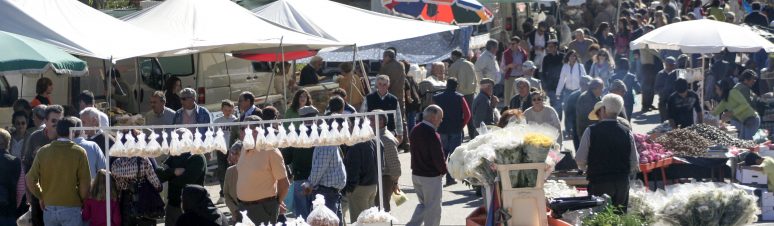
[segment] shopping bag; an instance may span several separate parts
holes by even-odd
[[[391,200],[395,202],[397,206],[399,206],[403,204],[408,200],[408,196],[403,192],[400,190],[398,190],[397,193],[393,193],[391,197]]]

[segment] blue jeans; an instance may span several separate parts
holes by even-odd
[[[46,206],[43,212],[44,224],[48,226],[82,226],[83,222],[81,216],[81,207],[50,206]]]
[[[749,117],[742,122],[735,120],[731,120],[731,124],[735,126],[739,132],[739,138],[746,140],[751,140],[760,127],[761,121],[760,117],[756,114],[753,116]]]
[[[342,196],[340,191],[329,187],[318,186],[314,189],[312,198],[318,194],[322,195],[325,199],[325,204],[327,208],[331,210],[339,217],[340,221],[340,226],[344,225],[345,220],[342,213],[341,206],[341,202]]]
[[[407,112],[406,116],[407,120],[407,125],[408,133],[410,133],[413,128],[416,124],[416,118],[417,118],[419,113],[417,112],[413,112]]]
[[[305,195],[303,189],[302,185],[304,182],[304,180],[295,180],[292,185],[293,195],[292,199],[293,201],[293,212],[296,217],[302,216],[305,218],[308,216],[311,210],[311,204],[313,196]]]
[[[443,150],[447,159],[454,151],[458,146],[460,146],[463,140],[464,135],[463,131],[458,133],[451,133],[447,134],[443,133],[440,134]],[[455,180],[448,174],[446,174],[446,181],[447,183],[452,182]]]
[[[559,119],[562,120],[563,116],[562,112],[561,114],[563,107],[562,109],[563,102],[556,97],[555,92],[556,91],[551,90],[547,90],[544,92],[546,92],[550,101],[551,106],[555,109],[558,114]]]

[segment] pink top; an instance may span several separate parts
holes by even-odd
[[[103,226],[107,225],[106,214],[105,201],[88,198],[84,202],[82,210],[82,219],[89,222],[88,226]],[[112,220],[111,225],[121,225],[121,216],[117,201],[110,201],[111,208],[111,212]]]

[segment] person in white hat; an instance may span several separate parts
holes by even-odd
[[[534,78],[535,70],[536,72],[537,67],[533,61],[525,61],[522,65],[523,74],[523,78],[527,79],[530,83],[530,87],[533,87],[539,90],[542,90],[542,86],[541,81],[542,80]]]

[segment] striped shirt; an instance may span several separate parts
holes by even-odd
[[[397,140],[393,134],[390,131],[382,129],[381,135],[380,139],[383,146],[382,152],[384,161],[383,170],[382,174],[390,176],[401,176],[401,164],[398,155],[397,144]]]
[[[346,184],[346,173],[342,158],[340,154],[340,150],[338,146],[317,146],[314,151],[312,165],[312,169],[308,180],[312,187],[323,186],[340,190],[344,188]]]

